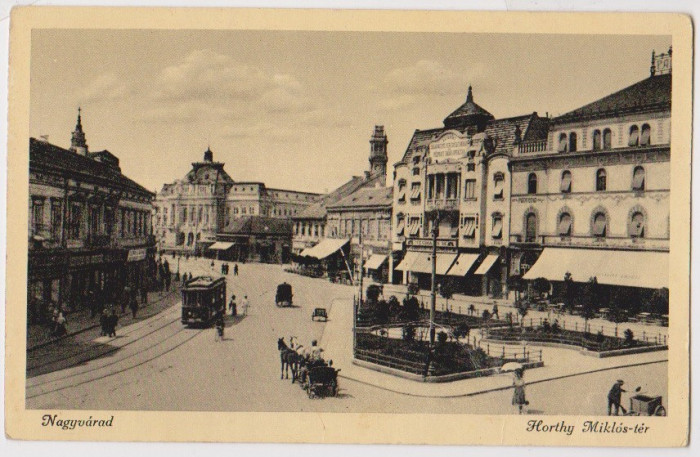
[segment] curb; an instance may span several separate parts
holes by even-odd
[[[356,382],[390,392],[402,395],[419,398],[462,398],[475,396],[498,391],[509,390],[513,388],[511,385],[502,387],[496,387],[462,394],[440,395],[431,395],[415,394],[396,390],[377,385],[370,382],[339,374],[338,377]],[[628,364],[618,366],[601,368],[575,373],[556,376],[526,383],[526,385],[531,385],[578,376],[617,369],[649,365],[659,363],[668,363],[667,359],[653,361]]]

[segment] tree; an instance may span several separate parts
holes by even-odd
[[[573,309],[574,305],[574,301],[576,294],[576,284],[573,280],[571,273],[567,272],[564,277],[563,283],[560,291],[559,298],[560,302],[564,304],[565,309],[567,309],[570,313]]]
[[[367,287],[366,292],[366,297],[367,303],[371,306],[377,303],[377,301],[381,293],[381,286],[374,284],[372,284]]]
[[[420,306],[419,308],[419,303],[416,297],[412,297],[404,299],[403,310],[403,316],[405,320],[410,321],[414,321],[418,320],[419,316]]]
[[[521,328],[524,332],[524,320],[529,310],[529,305],[526,301],[522,300],[516,302],[516,308],[520,316],[521,322]]]
[[[452,298],[456,289],[455,285],[452,280],[448,277],[441,285],[439,290],[442,297],[445,298],[445,310],[449,312],[448,300]]]
[[[375,311],[375,315],[378,324],[383,325],[389,322],[390,309],[388,301],[381,300],[376,303]]]
[[[521,275],[511,275],[507,280],[507,285],[509,290],[513,290],[515,293],[515,300],[518,301],[520,300],[520,294],[526,290],[526,284]]]
[[[418,294],[420,290],[419,284],[415,283],[409,283],[407,287],[407,292],[408,296],[414,296]]]
[[[586,284],[580,297],[580,303],[582,307],[582,316],[584,319],[584,332],[588,333],[588,320],[594,318],[596,313],[599,293],[598,288],[599,288],[596,276],[592,277]]]
[[[549,280],[543,277],[539,277],[534,280],[533,284],[533,288],[538,295],[538,298],[547,293],[551,290],[551,284]]]
[[[651,314],[658,315],[668,314],[669,308],[669,290],[666,288],[662,288],[654,291],[648,301],[647,305],[647,309]]]

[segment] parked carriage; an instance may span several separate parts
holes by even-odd
[[[199,276],[187,281],[182,289],[182,315],[181,320],[184,325],[211,325],[218,313],[225,313],[226,287],[226,283],[225,278],[219,278],[215,279],[210,276]]]
[[[275,301],[278,307],[288,307],[293,305],[293,299],[292,286],[286,283],[278,284]]]
[[[313,322],[317,319],[321,320],[321,319],[325,322],[328,318],[327,312],[325,308],[322,308],[318,307],[320,308],[315,308],[312,313],[312,317],[311,318]]]

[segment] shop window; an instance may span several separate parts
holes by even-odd
[[[605,191],[606,189],[606,177],[607,177],[605,169],[599,169],[596,174],[596,191]]]

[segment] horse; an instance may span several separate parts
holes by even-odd
[[[289,371],[291,368],[292,376],[292,383],[294,383],[297,378],[297,373],[299,365],[302,359],[302,356],[298,354],[294,348],[294,337],[290,337],[290,343],[292,347],[287,346],[284,341],[284,337],[280,337],[277,342],[278,346],[278,351],[280,352],[281,372],[280,379],[289,379]]]

